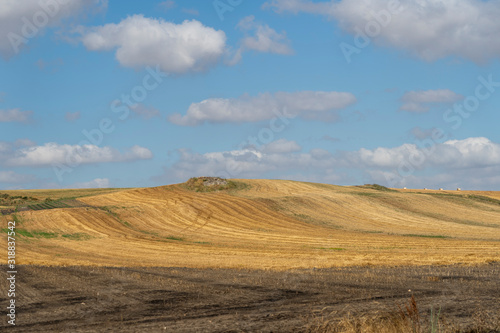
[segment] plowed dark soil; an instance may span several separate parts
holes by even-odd
[[[478,314],[500,314],[500,263],[471,267],[461,266],[387,267],[358,267],[285,271],[281,272],[250,270],[173,268],[135,268],[18,266],[16,291],[17,317],[15,328],[8,325],[5,316],[8,299],[5,291],[0,297],[0,305],[4,314],[0,330],[16,332],[300,332],[324,320],[335,321],[350,313],[357,316],[373,314],[395,313],[398,304],[406,304],[413,293],[423,317],[427,316],[431,309],[441,309],[441,323],[451,323],[465,331],[477,325]],[[7,290],[6,267],[2,265],[0,285],[3,291]]]

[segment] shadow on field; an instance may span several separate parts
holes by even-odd
[[[432,332],[431,326],[436,326],[434,332],[497,332],[500,328],[500,262],[481,266],[436,266],[387,268],[377,267],[364,267],[286,271],[282,272],[247,270],[173,268],[58,267],[18,266],[16,286],[17,325],[8,329],[14,332],[278,332],[357,332],[382,331],[382,325],[402,323],[411,331]],[[6,266],[2,266],[1,289],[7,291]],[[5,310],[9,300],[4,291],[0,298],[0,307]],[[9,327],[5,318],[0,327],[2,331]],[[411,302],[412,294],[415,300],[414,309]]]

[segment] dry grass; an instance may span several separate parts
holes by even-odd
[[[62,265],[163,266],[277,269],[374,265],[479,264],[500,260],[500,204],[465,196],[431,195],[400,191],[388,191],[375,186],[350,187],[277,180],[234,180],[235,188],[206,193],[189,190],[183,184],[152,188],[122,190],[118,189],[34,191],[24,191],[14,194],[44,197],[65,198],[76,197],[90,207],[61,208],[17,213],[24,222],[22,227],[28,232],[34,231],[66,235],[85,234],[85,239],[76,240],[60,237],[48,239],[19,237],[20,264]],[[475,195],[495,197],[492,193],[475,192]],[[3,216],[3,225],[10,217]],[[5,248],[5,237],[0,242]]]
[[[499,264],[468,266],[351,267],[278,271],[239,269],[208,269],[173,267],[157,267],[35,266],[19,266],[17,301],[19,305],[19,328],[15,332],[87,332],[91,331],[156,332],[167,326],[169,332],[312,332],[412,332],[413,302],[418,309],[421,332],[489,333],[498,331],[500,321]],[[3,265],[0,269],[0,290],[8,289],[7,268]],[[431,308],[436,320],[435,330],[431,331]],[[5,296],[0,302],[0,306],[6,306],[8,300]],[[428,281],[427,276],[439,277],[439,281]],[[0,327],[0,331],[8,329],[5,321]]]
[[[305,331],[309,333],[491,333],[500,332],[500,309],[488,310],[478,310],[472,317],[472,324],[469,324],[467,328],[461,328],[452,321],[448,321],[441,316],[441,310],[434,311],[431,307],[431,311],[422,317],[415,297],[412,295],[405,305],[397,304],[397,309],[391,312],[377,315],[354,315],[349,314],[339,319],[334,319],[334,314],[323,314],[319,316],[312,316],[306,325]]]
[[[324,318],[316,318],[311,325],[306,330],[306,332],[313,333],[416,333],[421,331],[414,331],[410,322],[399,317],[395,314],[387,314],[389,315],[376,317],[370,316],[353,316],[349,315],[337,321],[329,321]]]

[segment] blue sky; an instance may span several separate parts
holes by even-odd
[[[500,190],[500,68],[498,59],[500,55],[500,1],[374,0],[311,1],[305,0],[128,1],[72,0],[8,0],[0,5],[0,180],[1,189],[154,186],[182,182],[193,176],[221,176],[229,178],[279,178],[347,185],[375,183],[396,187]]]

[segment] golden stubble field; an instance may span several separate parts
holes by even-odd
[[[17,219],[17,264],[37,265],[145,266],[207,268],[289,269],[298,268],[380,265],[476,264],[483,264],[500,260],[500,192],[399,190],[395,191],[374,187],[349,187],[279,180],[234,180],[242,185],[238,189],[203,193],[189,190],[180,184],[153,188],[91,191],[9,191],[11,195],[28,195],[42,198],[69,198],[80,203],[80,207],[32,210],[1,217],[3,227],[9,219]],[[1,245],[5,248],[6,237],[1,237]]]

